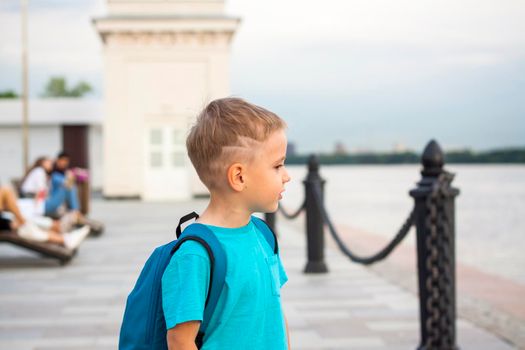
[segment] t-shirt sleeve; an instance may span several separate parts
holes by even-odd
[[[280,287],[281,287],[288,281],[288,277],[285,270],[281,260],[280,256],[278,256],[278,265],[279,273]]]
[[[210,261],[205,249],[197,242],[190,241],[184,243],[178,251],[174,254],[163,275],[162,280],[162,303],[167,329],[174,328],[177,324],[189,321],[202,321],[205,303],[209,287],[210,271]]]

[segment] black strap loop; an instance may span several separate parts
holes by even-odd
[[[177,238],[179,238],[182,232],[181,227],[182,224],[194,218],[196,219],[200,217],[199,216],[196,212],[192,212],[182,217],[181,218],[178,225],[176,229],[176,234]]]

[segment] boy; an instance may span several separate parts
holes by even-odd
[[[285,184],[290,178],[284,166],[287,144],[285,133],[286,123],[273,113],[238,98],[225,98],[213,101],[201,112],[186,141],[189,156],[201,180],[210,192],[209,204],[198,220],[212,230],[225,250],[227,258],[227,268],[225,285],[203,340],[201,350],[285,350],[289,348],[288,329],[281,306],[280,297],[280,287],[288,280],[279,257],[274,255],[272,249],[251,220],[252,212],[276,212]],[[202,318],[210,277],[210,261],[206,250],[198,242],[188,241],[174,254],[162,277],[162,290],[163,308],[168,332],[167,337],[169,349],[182,350],[197,349],[195,341]],[[178,279],[181,283],[169,283]]]

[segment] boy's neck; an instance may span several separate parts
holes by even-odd
[[[231,200],[228,200],[220,196],[211,195],[209,204],[197,221],[199,223],[228,228],[236,228],[244,226],[249,223],[252,213],[246,208],[239,203]]]

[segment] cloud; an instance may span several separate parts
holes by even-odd
[[[233,42],[231,61],[232,93],[249,98],[290,117],[292,137],[298,141],[300,149],[324,148],[331,149],[333,139],[349,140],[347,146],[366,146],[367,142],[381,148],[388,148],[397,140],[417,149],[434,130],[444,135],[449,143],[470,145],[495,144],[519,139],[517,135],[524,132],[524,122],[517,118],[524,113],[519,91],[523,91],[525,84],[518,77],[525,76],[525,6],[522,0],[326,0],[322,2],[310,0],[226,0],[228,14],[242,17],[242,23]],[[80,79],[89,80],[100,92],[102,77],[102,57],[100,40],[91,23],[91,18],[103,15],[105,0],[30,1],[30,26],[29,39],[32,94],[38,94],[50,75],[66,75],[73,82]],[[0,89],[20,87],[20,19],[18,1],[6,0],[0,3],[0,32],[10,34],[0,36]],[[497,129],[493,139],[483,134],[482,128]],[[476,125],[471,134],[465,130],[472,122]],[[433,119],[431,123],[420,121],[425,116]],[[420,123],[427,126],[415,131]],[[456,132],[455,124],[464,128]]]
[[[386,88],[395,88],[416,82],[421,83],[450,71],[509,64],[524,59],[525,55],[525,7],[520,0],[466,0],[459,2],[451,0],[435,1],[391,0],[327,0],[322,2],[298,0],[257,2],[242,0],[229,0],[227,4],[229,13],[242,15],[243,22],[233,44],[232,67],[233,85],[237,92],[245,89],[262,92],[270,89],[280,91],[292,90],[307,93],[314,91],[320,94],[335,94],[368,91],[372,92]]]
[[[391,43],[426,46],[503,45],[523,44],[525,40],[521,34],[525,29],[524,17],[525,7],[521,0],[464,0],[460,1],[448,0],[437,1],[431,0],[397,0],[326,0],[321,3],[315,1],[293,0],[284,1],[272,0],[261,2],[241,0],[231,0],[227,2],[230,13],[241,13],[244,19],[239,40],[253,40],[252,45],[256,46],[259,38],[271,39],[267,46],[275,42],[283,42],[293,45],[297,43],[328,41],[336,42],[351,41],[365,43]]]
[[[101,11],[102,0],[95,1],[58,1],[44,2],[40,1],[30,2],[28,21],[28,48],[29,66],[31,86],[30,91],[33,96],[38,94],[49,77],[53,75],[61,75],[75,77],[83,76],[85,80],[99,82],[102,69],[101,44],[95,29],[91,26],[90,18]],[[21,52],[21,25],[20,14],[16,11],[5,11],[0,11],[0,32],[10,33],[0,38],[0,75],[6,78],[0,82],[0,89],[11,89],[20,90]],[[3,5],[12,5],[11,2]]]
[[[36,1],[28,0],[28,10],[32,12],[46,10],[57,10],[62,11],[65,9],[71,9],[75,11],[79,11],[92,10],[93,5],[100,6],[100,0],[38,0]],[[21,4],[20,0],[3,0],[0,3],[0,11],[5,12],[14,12],[19,13],[21,9]]]
[[[440,63],[446,65],[459,66],[474,67],[478,67],[496,65],[502,64],[510,58],[501,53],[493,52],[469,52],[471,53],[456,54],[452,54],[441,58]]]

